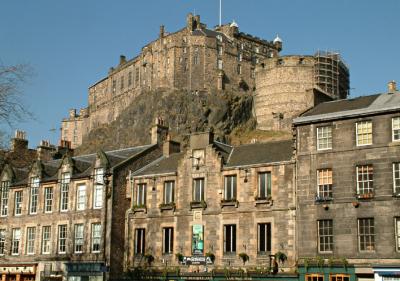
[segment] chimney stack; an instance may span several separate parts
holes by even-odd
[[[126,57],[124,55],[120,55],[120,59],[119,64],[122,65],[122,64],[126,63]]]
[[[11,151],[16,152],[20,152],[23,150],[27,150],[28,148],[28,140],[26,140],[26,133],[25,131],[17,130],[15,132],[15,136],[11,141]]]
[[[168,126],[166,126],[164,125],[164,121],[162,118],[158,117],[155,120],[155,125],[152,126],[151,131],[151,144],[161,144],[163,141],[167,139],[168,132],[169,130]]]
[[[165,33],[165,29],[164,25],[161,25],[160,28],[159,37],[162,38],[164,37]]]
[[[171,140],[170,135],[167,135],[167,138],[165,142],[164,140],[163,147],[163,154],[165,157],[169,157],[171,154],[175,153],[179,153],[180,151],[180,143],[175,141]]]
[[[396,82],[393,80],[389,82],[388,85],[388,92],[392,93],[397,91]]]
[[[49,141],[47,140],[42,140],[37,148],[37,152],[38,160],[47,161],[51,160],[52,158],[52,156],[55,151],[56,150],[54,145],[51,145]]]

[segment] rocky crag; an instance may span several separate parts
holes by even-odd
[[[221,92],[210,93],[200,92],[188,92],[180,90],[158,90],[144,93],[137,97],[133,103],[124,110],[116,120],[91,131],[76,152],[78,154],[93,152],[100,148],[104,150],[115,149],[150,143],[150,129],[156,118],[161,117],[170,129],[171,137],[185,144],[187,138],[190,133],[208,130],[213,130],[217,139],[224,142],[235,144],[247,143],[253,141],[263,141],[273,139],[291,138],[289,134],[283,132],[259,131],[255,130],[256,122],[253,116],[253,98],[250,93],[240,92],[233,93]]]

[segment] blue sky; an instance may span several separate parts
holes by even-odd
[[[11,0],[1,0],[0,5],[0,62],[6,65],[21,63],[28,63],[33,67],[35,74],[22,88],[24,101],[31,111],[35,114],[35,118],[15,125],[10,131],[19,128],[27,131],[30,147],[35,147],[41,139],[48,139],[55,144],[59,138],[60,119],[67,116],[69,108],[79,108],[87,106],[87,88],[106,75],[110,66],[117,65],[120,53],[130,58],[136,56],[144,45],[158,36],[159,26],[164,23],[167,31],[173,32],[185,25],[186,13],[194,12],[201,15],[201,20],[210,27],[218,25],[219,0],[116,0],[112,1],[98,0],[37,0],[33,1]],[[278,33],[283,40],[283,48],[282,55],[295,54],[312,54],[318,50],[328,50],[339,51],[350,68],[351,97],[385,91],[388,80],[396,80],[400,82],[399,64],[400,60],[400,34],[399,23],[400,1],[396,0],[374,1],[370,0],[338,0],[333,1],[309,0],[223,0],[223,22],[237,21],[241,31],[272,41]],[[57,132],[51,132],[50,128],[56,128]]]

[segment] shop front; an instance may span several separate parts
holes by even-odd
[[[11,265],[7,264],[8,265],[0,265],[1,279],[1,281],[35,281],[36,274],[37,264],[15,264]]]

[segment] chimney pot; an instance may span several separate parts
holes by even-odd
[[[396,82],[393,80],[389,82],[388,85],[388,91],[391,92],[396,92],[397,90]]]

